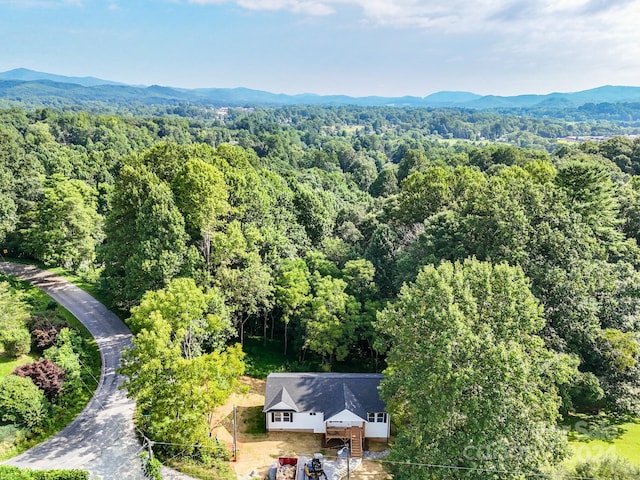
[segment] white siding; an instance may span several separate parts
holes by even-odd
[[[325,433],[324,415],[320,411],[314,415],[310,413],[304,412],[299,413],[295,412],[292,413],[292,422],[272,422],[272,417],[271,412],[266,412],[266,419],[267,417],[266,427],[268,431],[309,431],[315,433]]]
[[[370,438],[387,439],[389,436],[389,423],[378,422],[374,423],[370,423],[368,422],[365,427],[365,437]],[[387,422],[389,417],[387,415]]]

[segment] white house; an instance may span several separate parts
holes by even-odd
[[[266,416],[266,427],[268,431],[297,431],[324,434],[326,440],[337,438],[351,442],[351,456],[361,456],[363,439],[388,440],[390,432],[389,416],[385,411],[385,406],[379,395],[379,385],[383,378],[383,374],[355,373],[272,373],[267,377],[264,412]]]

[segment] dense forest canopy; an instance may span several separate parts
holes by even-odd
[[[254,335],[276,340],[301,368],[385,368],[387,352],[392,365],[410,353],[402,343],[415,326],[394,321],[394,315],[427,309],[434,290],[454,291],[448,310],[465,307],[464,321],[476,329],[485,309],[500,309],[509,301],[528,304],[530,309],[514,308],[513,330],[525,346],[511,345],[503,329],[506,318],[490,318],[495,331],[472,332],[478,342],[497,337],[505,342],[505,355],[529,357],[532,375],[548,360],[559,367],[545,371],[540,388],[554,397],[532,415],[553,424],[556,410],[605,408],[640,415],[640,248],[640,140],[614,136],[599,142],[559,143],[560,136],[625,134],[628,127],[609,119],[567,121],[554,118],[459,110],[344,107],[297,107],[209,111],[186,107],[149,107],[132,115],[13,108],[0,111],[0,244],[13,256],[23,256],[71,269],[99,284],[114,306],[130,312],[133,332],[147,332],[135,342],[146,350],[129,355],[129,367],[166,345],[167,361],[190,368],[201,364],[215,370],[223,358],[233,358],[227,377],[241,372],[241,352],[225,345]],[[163,296],[197,288],[198,310],[174,324],[160,314],[168,309]],[[133,377],[129,386],[142,392],[145,405],[160,417],[168,409],[149,395],[148,379]],[[155,303],[163,337],[146,338],[152,329],[140,314]],[[460,285],[467,282],[478,304],[472,306]],[[221,399],[206,397],[193,402],[209,408]],[[555,452],[559,447],[553,437],[538,440]],[[538,468],[552,460],[541,458],[521,468]],[[391,405],[402,407],[395,393],[387,393]],[[491,359],[500,352],[486,350],[481,358]],[[161,418],[149,431],[163,432]],[[503,287],[503,296],[487,294]],[[469,360],[468,369],[482,368]],[[521,286],[507,290],[505,282]],[[522,382],[513,388],[527,390]]]

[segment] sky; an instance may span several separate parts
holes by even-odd
[[[640,1],[636,0],[0,0],[0,72],[21,67],[62,75],[95,77],[132,84],[222,88],[243,87],[289,94],[302,93],[393,96],[425,96],[438,91],[469,91],[480,94],[506,95],[577,91],[604,85],[640,85]]]

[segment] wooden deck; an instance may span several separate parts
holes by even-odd
[[[363,447],[364,429],[361,427],[355,427],[339,428],[327,427],[325,435],[325,442],[332,439],[341,439],[345,444],[348,440],[350,444],[350,454],[352,458],[362,458]]]

